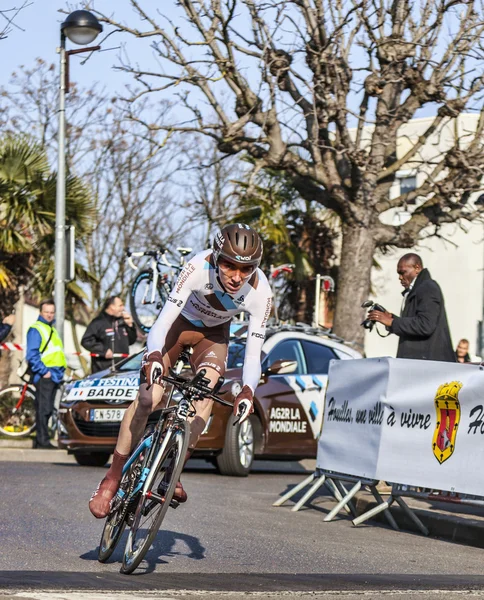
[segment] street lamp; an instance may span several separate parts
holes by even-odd
[[[61,43],[57,51],[60,55],[59,119],[58,146],[58,168],[56,194],[56,224],[55,247],[55,281],[54,296],[56,307],[56,327],[62,340],[64,336],[65,302],[66,257],[65,236],[65,185],[66,181],[65,166],[65,97],[69,87],[69,55],[98,50],[101,46],[66,51],[66,37],[76,44],[83,45],[91,43],[104,30],[102,26],[93,14],[85,10],[76,10],[69,15],[61,25]]]

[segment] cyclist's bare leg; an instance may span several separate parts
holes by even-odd
[[[194,407],[196,412],[195,416],[188,419],[190,423],[190,435],[187,454],[185,458],[185,465],[192,454],[204,429],[212,411],[213,401],[209,398],[195,402]],[[204,367],[206,371],[205,377],[210,380],[210,387],[214,387],[221,375],[214,369]],[[174,498],[180,502],[186,502],[187,496],[180,481],[177,484]]]
[[[111,502],[117,491],[122,477],[122,470],[132,450],[141,438],[149,416],[161,401],[163,396],[163,386],[154,384],[147,394],[146,384],[142,384],[136,398],[124,414],[111,466],[91,498],[89,506],[91,513],[97,518],[104,518],[109,512]]]
[[[149,393],[146,393],[146,384],[142,384],[139,392],[136,398],[124,414],[116,446],[116,451],[123,455],[129,455],[141,438],[145,429],[149,415],[155,410],[162,400],[163,392],[163,387],[159,385],[155,384],[150,388]]]

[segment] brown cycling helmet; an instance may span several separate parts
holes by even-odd
[[[257,232],[247,225],[243,224],[233,224],[224,226],[219,233],[215,236],[213,244],[213,251],[216,264],[221,256],[237,264],[258,267],[261,261],[263,248],[262,240]]]

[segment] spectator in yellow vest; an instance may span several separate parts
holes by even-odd
[[[36,411],[36,439],[34,443],[34,448],[55,449],[55,445],[51,445],[48,427],[48,421],[53,412],[56,393],[63,379],[66,363],[62,342],[56,330],[53,325],[55,317],[55,303],[51,300],[43,300],[40,305],[40,313],[38,319],[29,329],[27,333],[27,347],[26,358],[33,376],[33,383],[36,389],[35,405]]]

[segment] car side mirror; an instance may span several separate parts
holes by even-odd
[[[267,375],[276,374],[278,375],[294,373],[297,369],[298,363],[294,360],[282,359],[278,359],[271,364],[266,370],[265,372]]]

